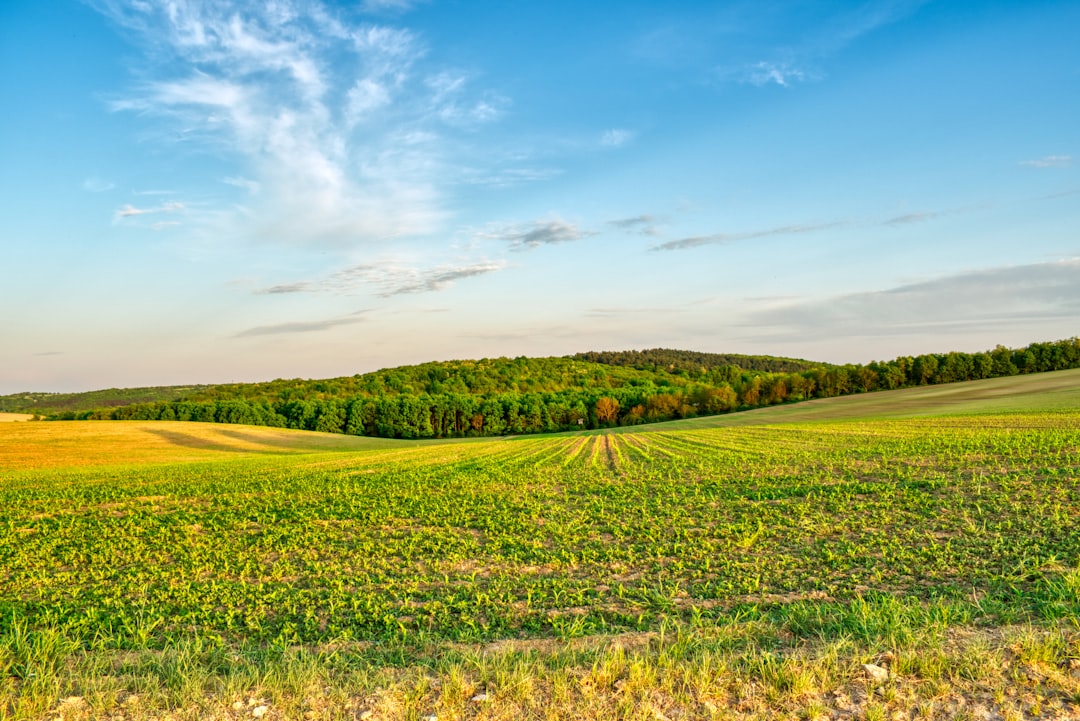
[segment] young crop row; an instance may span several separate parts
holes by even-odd
[[[284,644],[416,636],[468,640],[651,628],[662,620],[738,614],[750,606],[845,602],[871,593],[913,598],[973,598],[998,618],[1075,615],[1080,608],[1080,412],[544,438],[194,463],[8,473],[0,485],[0,631],[14,622],[60,627],[80,638],[144,645],[195,635],[226,641],[244,638]]]

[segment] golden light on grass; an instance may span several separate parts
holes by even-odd
[[[363,450],[395,443],[357,437],[260,427],[232,426],[224,424],[126,421],[51,421],[47,422],[10,423],[0,426],[0,469],[23,469],[110,465],[151,464],[203,461],[248,455],[283,454],[328,451]]]
[[[20,422],[33,420],[33,415],[29,414],[0,412],[0,423],[11,422]]]

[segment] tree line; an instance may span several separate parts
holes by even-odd
[[[516,382],[508,382],[511,390],[476,392],[380,392],[377,387],[346,396],[300,397],[284,387],[276,397],[224,397],[144,403],[77,413],[67,412],[49,416],[53,419],[174,420],[273,426],[336,433],[406,439],[522,434],[631,425],[730,412],[790,402],[923,385],[981,379],[1080,367],[1080,339],[1075,338],[1014,349],[999,346],[985,353],[954,353],[907,356],[863,365],[821,366],[793,372],[769,372],[731,366],[700,368],[689,377],[622,378],[598,374],[592,366],[582,369],[582,386],[535,392],[518,392]],[[439,388],[468,388],[468,384],[452,382],[443,364],[427,364],[439,366]],[[518,362],[519,370],[536,371],[536,363]],[[589,379],[602,377],[606,383],[589,384]]]

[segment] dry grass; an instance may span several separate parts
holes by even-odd
[[[267,719],[406,721],[565,719],[729,719],[734,720],[893,719],[1080,719],[1080,633],[1076,629],[1015,626],[999,629],[959,628],[911,646],[895,648],[868,647],[844,639],[792,642],[757,622],[720,625],[669,628],[666,633],[632,634],[540,643],[427,647],[419,661],[403,664],[371,663],[371,649],[292,648],[272,654],[183,646],[162,651],[69,651],[53,664],[72,675],[58,684],[51,702],[7,697],[9,718],[87,720]],[[870,664],[885,672],[884,678],[872,679]]]
[[[9,422],[14,422],[29,421],[34,417],[30,414],[10,413],[0,412],[0,423]]]
[[[90,466],[170,463],[213,460],[246,455],[365,450],[405,445],[395,441],[282,429],[201,423],[122,421],[66,421],[58,422],[9,423],[0,428],[0,470]]]

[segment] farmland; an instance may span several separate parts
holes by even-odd
[[[305,718],[883,718],[1067,717],[1080,711],[1080,413],[1073,402],[1080,379],[1070,372],[962,384],[960,406],[920,389],[892,392],[894,418],[883,408],[891,394],[832,399],[810,419],[785,417],[801,405],[722,417],[757,417],[734,427],[705,427],[706,419],[595,434],[417,443],[262,428],[166,422],[12,423],[0,426],[0,718],[226,717]]]

